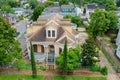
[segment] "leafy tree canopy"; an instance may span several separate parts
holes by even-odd
[[[96,61],[94,59],[95,56],[97,59],[98,55],[96,52],[96,48],[95,44],[92,39],[89,39],[85,41],[87,42],[83,44],[82,49],[82,57],[81,55],[82,59],[82,66],[92,66]]]
[[[66,5],[70,2],[67,0],[59,0],[59,4],[60,6],[62,5]]]
[[[29,3],[32,9],[34,9],[38,4],[37,0],[29,0]]]
[[[66,19],[71,19],[71,22],[76,24],[77,26],[78,27],[82,25],[82,23],[79,17],[75,16],[73,16],[68,14],[63,17]]]
[[[35,7],[32,17],[33,21],[36,21],[38,18],[40,14],[41,16],[42,11],[43,13],[44,8],[48,6],[53,4],[53,1],[46,1],[45,3],[38,5]]]
[[[120,6],[120,0],[117,0],[116,4],[119,8]]]
[[[11,26],[8,22],[7,23],[5,19],[4,21],[4,19],[0,14],[0,65],[6,64],[10,62],[14,59],[17,58],[15,59],[20,59],[22,57],[20,53],[21,51],[20,44],[17,40],[16,41],[14,37],[15,37],[16,30],[13,28]]]
[[[15,0],[0,0],[0,9],[1,7],[1,6],[6,5],[8,5],[12,7],[16,7],[20,6],[20,2],[18,0],[18,2]]]
[[[80,64],[80,52],[81,50],[79,46],[76,48],[70,48],[67,54],[67,70],[72,70],[79,66]],[[60,67],[61,69],[64,64],[63,57],[64,53],[62,52],[59,57],[56,58],[56,63],[59,67],[59,69]]]
[[[10,7],[12,6],[6,5],[2,5],[1,10],[2,12],[9,13],[14,13],[14,10]]]
[[[110,11],[110,12],[99,9],[96,9],[90,16],[90,20],[88,30],[89,32],[93,37],[105,35],[103,34],[109,29],[116,29],[117,28],[117,24],[118,20],[117,16],[114,12]]]
[[[36,8],[34,10],[32,17],[33,21],[36,21],[38,18],[40,14],[41,16],[42,11],[44,10],[44,6],[43,5],[40,5],[36,6]]]

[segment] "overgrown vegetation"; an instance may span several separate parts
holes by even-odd
[[[67,57],[66,55],[67,59],[66,57],[67,61],[67,68],[65,69],[70,70],[72,70],[78,67],[79,65],[80,67],[80,56],[81,48],[79,46],[75,48],[70,48],[68,52],[67,53]],[[64,62],[63,59],[64,61],[63,55],[64,57],[64,53],[62,52],[59,57],[56,58],[56,63],[58,66],[58,67],[60,70],[63,69]]]
[[[104,75],[107,75],[108,73],[108,68],[105,66],[101,66],[97,64],[93,64],[90,68],[91,71],[100,72]]]
[[[38,5],[34,8],[34,11],[32,15],[32,20],[35,21],[38,19],[39,15],[41,15],[45,7],[46,7],[53,4],[53,2],[51,1],[46,1],[45,3]]]
[[[0,49],[1,47],[0,52],[0,66],[5,65],[12,62],[14,59],[21,59],[22,57],[21,53],[20,55],[21,51],[20,44],[17,40],[16,41],[14,37],[16,36],[16,30],[13,28],[11,26],[2,16],[1,14],[0,17]]]
[[[86,40],[86,43],[83,44],[82,47],[82,52],[81,56],[82,60],[82,66],[91,66],[97,62],[98,62],[98,54],[96,48],[96,46],[93,40],[91,39]]]
[[[88,30],[89,34],[93,36],[94,37],[99,36],[103,36],[105,32],[106,32],[110,29],[114,30],[117,29],[118,25],[117,27],[118,19],[117,15],[113,12],[111,11],[108,11],[110,12],[99,9],[95,9],[95,10],[90,16],[90,20]]]
[[[73,16],[68,14],[63,17],[66,19],[71,19],[71,22],[76,24],[77,26],[78,27],[82,25],[83,25],[81,19],[79,17],[75,16]]]

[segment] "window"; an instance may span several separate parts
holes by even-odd
[[[49,30],[47,30],[47,37],[51,38],[55,38],[56,34],[55,35],[55,30],[53,29]]]
[[[48,37],[51,37],[51,32],[52,31],[48,30]]]
[[[55,30],[52,30],[52,37],[55,37]]]

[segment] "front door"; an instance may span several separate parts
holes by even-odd
[[[34,51],[35,52],[37,52],[37,45],[33,45]]]

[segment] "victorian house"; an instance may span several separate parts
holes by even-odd
[[[55,57],[59,55],[63,49],[64,48],[64,44],[65,40],[67,40],[68,48],[68,49],[74,47],[79,43],[79,38],[78,40],[79,35],[75,29],[73,29],[71,21],[68,19],[62,19],[64,18],[60,15],[58,14],[54,14],[52,15],[40,17],[39,18],[36,22],[34,22],[28,26],[27,27],[27,46],[29,58],[30,60],[30,42],[31,40],[34,48],[35,60],[37,62],[46,62],[46,64],[50,65],[55,64]]]

